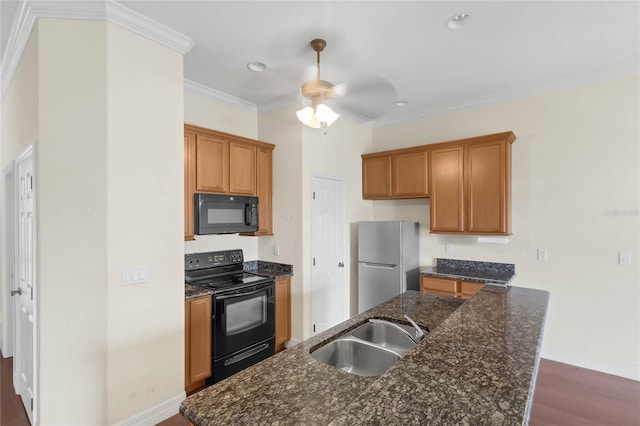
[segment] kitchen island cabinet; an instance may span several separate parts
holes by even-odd
[[[187,398],[180,406],[180,412],[194,424],[279,424],[283,425],[458,424],[481,424],[526,425],[529,417],[549,296],[547,292],[532,289],[485,286],[467,301],[410,291],[385,302],[202,391]],[[317,361],[310,356],[310,352],[358,326],[371,317],[381,317],[402,322],[404,313],[408,313],[420,326],[429,328],[431,332],[420,344],[397,362],[385,373],[376,377],[355,376]]]

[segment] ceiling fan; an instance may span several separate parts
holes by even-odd
[[[323,101],[336,95],[335,89],[333,84],[327,81],[320,79],[320,54],[326,46],[326,41],[322,39],[313,39],[310,43],[310,45],[317,55],[317,78],[304,83],[301,88],[301,92],[304,97],[311,99],[313,105],[304,108],[296,112],[298,119],[304,124],[312,128],[328,127],[339,118],[340,115],[336,113],[328,106]]]

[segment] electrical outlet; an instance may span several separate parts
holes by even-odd
[[[619,252],[618,255],[618,263],[621,265],[631,265],[632,261],[630,252]]]
[[[540,261],[547,261],[548,259],[548,254],[547,249],[540,249],[540,247],[537,251],[537,259]]]

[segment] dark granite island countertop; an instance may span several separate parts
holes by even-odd
[[[521,288],[485,287],[468,301],[410,291],[346,321],[188,398],[181,404],[180,412],[196,425],[265,424],[289,425],[462,424],[527,425],[531,406],[548,299],[548,292]],[[310,351],[356,327],[370,317],[380,317],[400,321],[404,310],[421,326],[431,328],[431,334],[383,375],[376,377],[355,376],[318,362],[309,355]]]

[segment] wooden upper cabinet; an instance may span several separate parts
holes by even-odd
[[[441,144],[439,148],[434,148],[431,153],[431,196],[430,207],[431,233],[457,233],[477,235],[511,235],[511,146],[516,136],[511,132],[505,132]]]
[[[393,174],[392,183],[393,187],[392,196],[395,198],[410,198],[427,197],[429,193],[428,161],[429,155],[428,151],[423,149],[410,152],[401,152],[392,154],[392,166]]]
[[[184,132],[184,209],[185,213],[184,220],[184,236],[185,240],[194,240],[194,196],[196,185],[195,159],[196,141],[196,134],[192,132]]]
[[[362,155],[362,193],[363,199],[373,199],[390,198],[392,193],[391,178],[392,178],[391,161],[391,154],[383,154],[381,155]]]
[[[471,233],[488,234],[510,233],[510,163],[510,143],[503,140],[483,143],[466,147],[465,179],[467,202],[466,207],[467,231]]]
[[[229,144],[229,193],[256,196],[256,146],[250,144],[231,141]]]
[[[431,174],[430,227],[431,232],[464,232],[463,193],[464,172],[463,167],[464,152],[463,147],[450,147],[431,151]]]
[[[196,190],[202,192],[229,193],[229,141],[224,139],[208,135],[196,134]]]
[[[259,197],[259,231],[241,235],[273,235],[272,204],[272,162],[275,145],[263,142],[192,125],[184,124],[185,146],[185,240],[194,240],[194,193],[233,194],[238,195],[255,196]]]
[[[259,236],[264,235],[273,235],[273,219],[272,208],[273,204],[272,185],[272,164],[273,148],[269,147],[257,147],[256,171],[257,179],[257,195],[259,200],[258,209],[259,228],[257,232],[242,234],[243,235]]]
[[[426,198],[429,194],[428,157],[429,153],[425,148],[416,150],[401,150],[382,153],[362,155],[363,199]]]

